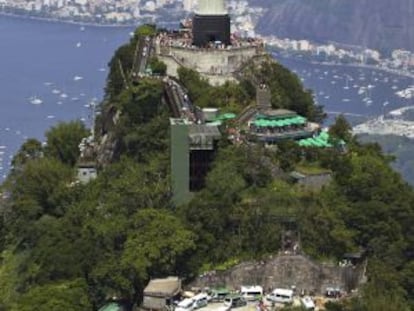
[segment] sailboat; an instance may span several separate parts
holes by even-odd
[[[39,98],[36,96],[34,96],[30,98],[30,103],[34,105],[39,105],[43,103],[43,101]]]
[[[349,88],[349,77],[350,76],[346,75],[346,79],[345,86],[343,88],[346,90],[350,89]]]

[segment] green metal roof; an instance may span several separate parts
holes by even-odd
[[[324,131],[325,132],[321,132],[318,136],[311,138],[303,139],[298,141],[298,144],[303,147],[310,147],[329,148],[334,146],[330,143],[330,137],[329,133]],[[340,143],[344,143],[342,140]]]
[[[100,311],[121,311],[121,306],[120,308],[119,304],[115,303],[110,303],[103,306],[103,307],[98,310]]]
[[[220,126],[222,125],[222,121],[220,120],[216,120],[211,122],[206,123],[207,126]]]
[[[237,117],[236,114],[232,113],[223,113],[225,114],[221,114],[217,116],[214,120],[215,121],[221,121],[235,119]]]
[[[306,123],[306,118],[299,116],[295,117],[276,120],[258,117],[253,123],[254,125],[260,127],[282,127],[292,125],[302,125]]]

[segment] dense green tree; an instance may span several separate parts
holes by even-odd
[[[46,148],[35,140],[27,140],[13,160],[14,169],[4,185],[0,213],[1,234],[0,245],[0,310],[96,310],[110,294],[125,298],[132,304],[140,301],[143,289],[149,278],[175,274],[190,279],[203,269],[227,266],[242,259],[261,258],[280,249],[282,231],[293,225],[299,230],[303,250],[318,258],[340,259],[344,252],[362,250],[368,259],[368,284],[356,298],[327,306],[328,310],[356,311],[387,310],[408,310],[407,301],[414,301],[413,285],[414,221],[414,192],[390,167],[391,158],[384,155],[377,144],[360,144],[351,135],[349,124],[341,115],[330,130],[333,138],[347,141],[347,154],[336,150],[304,150],[293,142],[285,142],[268,149],[258,144],[231,145],[223,138],[203,188],[188,205],[173,209],[169,181],[169,112],[163,101],[163,83],[156,79],[142,79],[130,83],[137,43],[145,36],[154,35],[155,27],[146,25],[137,29],[129,43],[117,50],[110,64],[105,100],[102,104],[102,133],[106,133],[116,155],[112,162],[103,167],[97,179],[86,185],[75,185],[73,167],[79,155],[78,144],[88,133],[80,122],[62,123],[48,131]],[[195,71],[179,68],[179,81],[187,88],[191,100],[201,107],[217,107],[224,111],[238,112],[255,100],[255,84],[266,83],[270,89],[272,107],[293,110],[313,121],[320,121],[325,117],[322,108],[314,105],[311,91],[304,89],[298,77],[279,64],[266,62],[260,66],[245,66],[239,74],[240,84],[229,82],[221,86],[212,86]],[[287,173],[301,165],[322,167],[332,172],[334,180],[320,191],[309,191],[290,183]],[[152,59],[153,70],[162,74],[166,68]]]
[[[329,128],[329,132],[330,136],[335,144],[338,140],[342,140],[346,142],[350,142],[352,138],[352,127],[350,124],[343,115],[339,115],[335,120],[335,123]]]
[[[47,145],[44,149],[46,156],[55,158],[68,165],[73,166],[77,161],[80,153],[79,146],[81,140],[90,134],[81,121],[73,121],[66,123],[60,123],[52,128],[46,132]]]
[[[150,24],[145,24],[138,27],[137,28],[134,33],[135,36],[137,37],[152,36],[156,34],[157,28],[156,30],[156,25]]]
[[[39,158],[43,156],[43,150],[41,142],[36,139],[28,139],[27,141],[23,143],[19,150],[13,158],[12,163],[13,169],[11,170],[21,170],[24,165],[29,161],[32,160]]]
[[[253,76],[256,83],[264,83],[269,87],[271,94],[271,103],[274,108],[282,108],[292,110],[303,116],[308,118],[312,121],[321,122],[325,117],[322,107],[315,105],[313,99],[312,92],[309,90],[305,90],[300,80],[296,75],[280,64],[272,60],[268,60],[259,66],[252,64],[246,67],[243,74]]]
[[[166,64],[161,61],[157,58],[156,57],[152,57],[149,62],[149,66],[151,69],[153,74],[162,76],[166,75],[167,69],[167,68]]]
[[[255,98],[255,89],[253,93],[243,87],[244,85],[229,81],[220,86],[213,86],[209,84],[208,80],[202,77],[199,73],[194,70],[181,67],[178,70],[179,80],[188,91],[190,98],[194,104],[200,107],[215,107],[223,109],[225,111],[239,112],[246,106],[253,102]]]
[[[65,193],[69,193],[70,186],[73,176],[72,170],[57,160],[48,158],[40,158],[28,162],[18,174],[11,175],[5,185],[5,189],[9,194],[9,198],[2,212],[5,219],[5,225],[12,234],[13,240],[22,242],[25,241],[33,241],[33,231],[35,226],[35,222],[45,215],[59,217],[64,215],[64,206],[57,204],[60,200],[61,195]]]
[[[41,286],[36,286],[20,297],[18,302],[11,308],[11,311],[31,311],[35,310],[42,311],[48,311],[52,310],[61,311],[84,311],[90,309],[91,305],[88,300],[87,294],[87,286],[81,279],[71,281],[67,281],[58,283],[53,283]]]

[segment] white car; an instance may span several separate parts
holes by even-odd
[[[176,309],[175,307],[175,311],[193,311],[195,308],[195,303],[193,299],[191,298],[186,298],[178,303]]]
[[[301,298],[301,305],[305,308],[303,309],[310,310],[315,310],[315,304],[312,298],[308,296],[304,296],[306,297]]]
[[[276,288],[271,294],[270,294],[266,296],[266,299],[272,302],[285,304],[289,304],[293,303],[293,290],[289,289]]]

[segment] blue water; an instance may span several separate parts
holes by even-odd
[[[107,65],[116,48],[128,40],[131,28],[98,27],[86,26],[82,28],[78,25],[33,20],[0,16],[0,147],[0,169],[0,177],[7,172],[11,157],[25,139],[32,136],[44,141],[44,131],[60,121],[82,119],[88,122],[90,113],[90,109],[85,106],[94,98],[102,99],[107,71]],[[43,103],[37,105],[32,103],[33,97],[40,99]]]
[[[30,136],[44,141],[44,132],[59,121],[82,119],[88,124],[90,109],[86,106],[94,98],[101,100],[107,74],[107,65],[116,48],[128,40],[132,28],[97,27],[89,26],[82,28],[78,25],[0,16],[0,180],[3,179],[9,168],[9,163],[13,155],[22,143]],[[342,67],[338,66],[332,67],[310,64],[299,59],[279,59],[279,61],[296,72],[303,80],[306,87],[313,89],[317,100],[333,116],[338,112],[345,112],[354,115],[367,117],[375,116],[408,105],[414,105],[413,100],[406,100],[396,97],[394,92],[414,83],[411,79],[373,70]],[[358,94],[359,87],[374,86],[365,94]],[[362,101],[367,95],[372,99],[372,104]],[[35,96],[43,102],[37,105],[32,101]],[[349,89],[343,89],[348,82]]]
[[[316,101],[323,106],[331,119],[339,113],[343,113],[353,121],[360,121],[386,114],[391,111],[407,106],[414,106],[414,98],[410,99],[401,98],[395,94],[398,91],[406,88],[414,84],[413,78],[405,77],[379,70],[335,65],[335,66],[315,64],[310,63],[299,58],[287,58],[280,55],[275,55],[276,59],[281,63],[295,72],[301,78],[303,83],[306,88],[313,90]]]

